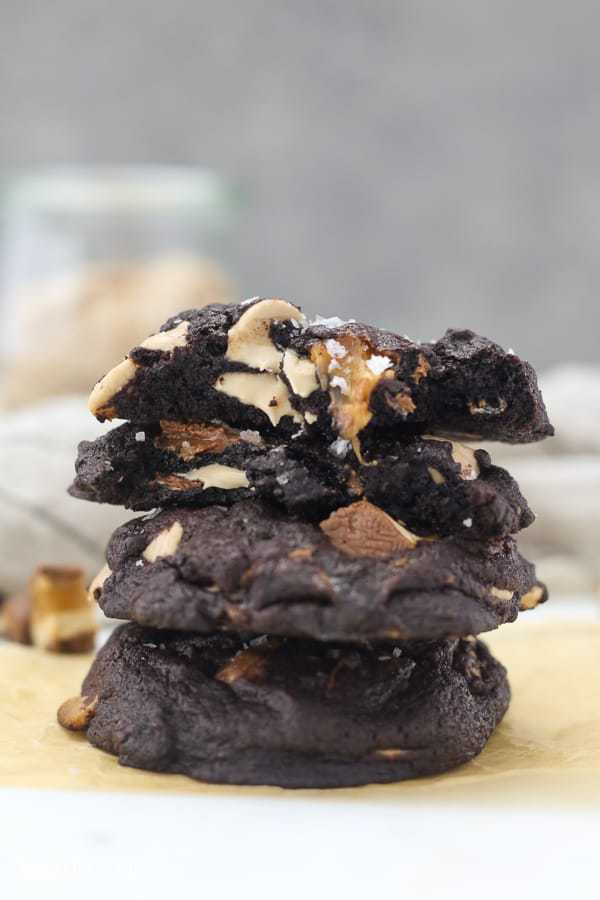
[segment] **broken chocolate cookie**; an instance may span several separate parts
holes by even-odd
[[[262,636],[254,640],[238,635],[190,635],[126,625],[119,628],[101,650],[83,684],[81,696],[62,705],[58,721],[70,730],[86,730],[90,743],[117,756],[123,765],[164,772],[175,772],[213,783],[266,784],[294,788],[320,788],[391,782],[447,771],[477,756],[504,715],[510,696],[505,670],[482,644],[474,639],[396,645],[354,646]]]
[[[398,639],[432,639],[481,633],[516,618],[520,605],[528,609],[545,600],[545,591],[536,581],[534,567],[519,554],[511,537],[485,542],[422,538],[367,500],[361,500],[337,510],[318,525],[301,521],[258,501],[242,501],[229,508],[214,506],[202,509],[177,507],[130,521],[115,531],[107,547],[107,566],[93,583],[92,593],[107,615],[156,627],[206,632],[219,629],[347,641]]]
[[[430,437],[416,437],[407,442],[381,441],[376,451],[359,460],[348,442],[337,440],[324,452],[307,438],[288,442],[264,441],[257,432],[239,431],[219,424],[163,422],[143,427],[127,423],[92,441],[80,443],[72,494],[78,498],[122,505],[138,511],[168,506],[231,504],[253,497],[273,502],[290,513],[317,522],[336,509],[365,497],[421,535],[436,534],[442,536],[458,534],[478,540],[515,533],[531,524],[534,518],[515,481],[504,470],[492,465],[488,454],[452,441]]]
[[[264,437],[277,436],[287,438],[306,432],[323,444],[339,438],[352,443],[359,458],[363,442],[373,440],[380,430],[397,436],[428,432],[515,442],[537,441],[553,433],[531,366],[492,342],[469,331],[451,330],[437,342],[420,344],[393,333],[355,323],[323,322],[309,326],[298,308],[285,300],[254,298],[239,304],[215,305],[185,312],[167,321],[160,331],[146,340],[97,383],[90,397],[89,408],[100,420],[119,418],[152,424],[161,420],[188,422],[222,422],[233,428],[256,430]]]

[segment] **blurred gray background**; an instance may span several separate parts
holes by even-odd
[[[598,360],[598,284],[600,280],[600,53],[600,6],[597,2],[442,0],[237,0],[154,3],[132,0],[109,3],[64,0],[42,3],[2,0],[0,7],[0,166],[73,162],[182,162],[207,164],[244,181],[249,201],[231,258],[244,294],[280,294],[297,300],[310,311],[369,319],[425,340],[437,335],[448,325],[467,325],[491,335],[542,365],[566,358]]]

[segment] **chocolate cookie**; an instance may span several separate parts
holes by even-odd
[[[65,703],[59,712],[59,721],[67,728],[86,731],[91,744],[118,756],[121,764],[156,771],[181,773],[207,782],[274,785],[293,788],[323,788],[390,782],[444,772],[472,759],[480,752],[507,709],[510,694],[505,671],[481,642],[470,639],[388,646],[338,646],[319,642],[261,637],[249,642],[237,635],[190,636],[126,625],[117,629],[99,654],[83,684],[81,696]]]
[[[352,449],[333,444],[326,453],[318,452],[313,442],[301,438],[286,444],[263,441],[257,432],[242,432],[220,425],[164,422],[141,429],[128,423],[91,442],[81,442],[76,463],[77,476],[69,493],[82,499],[123,505],[139,511],[168,506],[230,504],[254,497],[276,503],[288,512],[314,522],[326,517],[329,513],[364,496],[422,536],[433,533],[443,536],[458,534],[478,540],[516,533],[535,519],[517,485],[507,472],[492,465],[488,454],[447,440],[414,438],[407,443],[382,442],[379,455],[361,462]]]
[[[89,408],[100,420],[118,418],[140,423],[167,421],[226,423],[229,427],[256,430],[264,437],[289,437],[306,432],[323,444],[339,438],[352,443],[360,457],[362,441],[377,440],[379,431],[391,432],[395,437],[425,432],[444,433],[512,442],[537,441],[553,433],[531,366],[490,341],[469,331],[451,330],[438,342],[421,344],[392,333],[356,323],[324,322],[308,326],[299,309],[285,300],[255,299],[240,304],[218,305],[187,311],[167,321],[160,332],[148,338],[96,385],[90,398]]]
[[[435,540],[419,538],[367,500],[339,509],[319,525],[302,522],[258,501],[243,501],[231,507],[174,508],[133,520],[116,530],[107,547],[107,565],[92,584],[92,592],[107,615],[157,627],[205,632],[229,630],[334,640],[435,639],[481,633],[515,619],[520,606],[529,608],[546,599],[544,589],[536,583],[534,567],[519,555],[512,537],[484,543],[451,538]]]

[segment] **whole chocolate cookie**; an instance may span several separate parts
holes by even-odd
[[[475,639],[387,646],[338,646],[326,643],[262,637],[249,642],[237,635],[191,636],[127,625],[119,627],[101,650],[83,684],[81,697],[66,702],[59,711],[59,722],[71,730],[86,730],[91,744],[118,756],[121,764],[155,771],[181,773],[207,782],[274,785],[293,788],[326,788],[390,782],[444,772],[474,758],[481,750],[508,708],[509,689],[504,668]]]
[[[167,321],[160,331],[135,348],[96,385],[90,397],[89,408],[100,420],[118,418],[140,423],[165,421],[226,423],[229,427],[257,430],[263,436],[289,437],[306,432],[323,444],[338,439],[351,442],[360,458],[362,442],[375,439],[380,430],[398,435],[431,432],[515,442],[537,441],[553,433],[531,366],[490,341],[469,331],[452,330],[435,343],[419,344],[393,333],[354,323],[327,322],[309,326],[298,308],[284,300],[255,298],[240,304],[218,305],[187,311]]]
[[[318,526],[295,519],[259,501],[243,501],[231,507],[174,508],[130,521],[115,531],[107,547],[107,564],[90,588],[106,615],[156,627],[206,632],[228,630],[339,640],[432,639],[481,633],[515,619],[520,606],[529,608],[546,599],[544,589],[536,581],[534,567],[519,555],[512,537],[484,543],[455,539],[420,539],[374,505],[363,500],[338,510]]]
[[[478,540],[515,533],[531,524],[534,516],[509,473],[492,465],[488,454],[448,440],[416,437],[405,443],[389,441],[380,443],[379,453],[361,462],[352,449],[333,444],[325,453],[311,441],[302,438],[287,443],[263,441],[257,432],[243,432],[215,424],[163,422],[143,428],[127,423],[92,441],[80,443],[76,465],[77,475],[69,493],[82,499],[123,505],[139,511],[168,506],[230,504],[254,497],[274,502],[288,512],[316,522],[339,507],[365,497],[421,535],[436,534],[442,536],[457,534]]]

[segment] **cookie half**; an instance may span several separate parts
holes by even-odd
[[[532,367],[494,343],[469,331],[451,330],[438,342],[423,345],[391,332],[363,325],[332,320],[309,326],[298,307],[284,300],[255,298],[240,304],[216,305],[184,312],[166,322],[160,332],[148,338],[97,383],[90,397],[89,408],[100,420],[119,418],[146,424],[159,421],[204,422],[219,421],[235,428],[256,430],[263,436],[290,436],[305,432],[326,445],[339,438],[351,442],[357,449],[380,430],[398,434],[443,433],[512,442],[537,441],[553,433]]]
[[[478,755],[509,706],[509,689],[504,668],[475,639],[373,647],[347,646],[265,637],[248,642],[241,637],[225,635],[190,636],[127,625],[118,628],[100,652],[82,686],[82,695],[61,706],[59,721],[67,728],[86,731],[91,744],[118,756],[121,764],[155,771],[181,773],[207,782],[275,785],[292,788],[324,788],[390,782],[446,772]]]
[[[449,440],[416,437],[406,442],[380,442],[377,452],[360,461],[349,443],[336,441],[324,451],[309,440],[264,441],[257,432],[244,432],[213,423],[164,422],[143,427],[127,423],[92,441],[79,444],[75,479],[69,493],[82,499],[122,505],[139,511],[168,506],[230,504],[254,497],[272,502],[289,512],[315,522],[364,496],[419,534],[462,535],[467,538],[482,539],[516,533],[535,519],[516,483],[505,470],[492,465],[488,454]]]
[[[107,547],[107,565],[92,584],[92,592],[107,615],[156,627],[206,632],[220,629],[331,640],[433,639],[478,634],[515,619],[521,606],[530,608],[545,599],[545,592],[536,580],[534,567],[519,554],[513,538],[484,543],[454,539],[421,539],[371,503],[363,500],[340,509],[318,525],[295,519],[266,504],[247,500],[230,507],[174,508],[128,522],[115,531]]]

